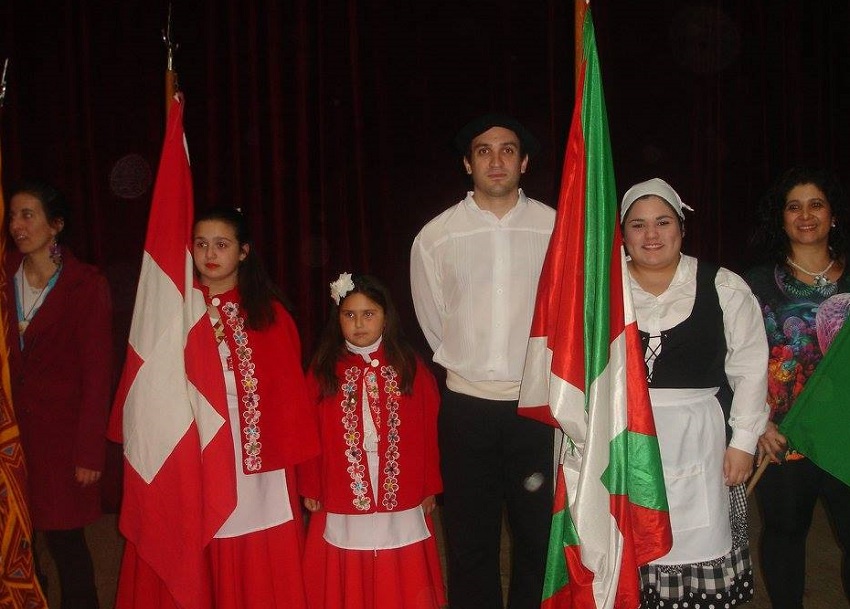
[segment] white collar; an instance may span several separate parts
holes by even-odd
[[[371,363],[372,359],[371,354],[377,351],[382,341],[382,335],[372,344],[365,347],[359,347],[345,340],[346,347],[352,353],[360,355],[366,363]]]

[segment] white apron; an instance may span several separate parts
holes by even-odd
[[[721,407],[715,396],[718,388],[696,389],[664,389],[649,389],[660,449],[673,534],[673,545],[670,552],[653,563],[665,565],[691,564],[721,557],[730,552],[732,544],[729,511],[728,489],[723,480],[723,463],[725,451],[725,422]]]

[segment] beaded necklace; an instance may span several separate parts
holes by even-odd
[[[786,260],[791,267],[809,276],[814,278],[814,286],[821,287],[830,283],[826,275],[830,271],[836,260],[831,260],[829,264],[820,272],[812,272],[795,263],[790,257],[786,257]]]

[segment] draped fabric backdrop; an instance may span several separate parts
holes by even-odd
[[[515,114],[545,145],[523,180],[528,195],[554,204],[573,99],[573,0],[291,0],[278,2],[173,0],[173,37],[180,45],[174,61],[186,99],[186,128],[198,205],[228,204],[240,207],[250,215],[258,250],[293,302],[308,355],[328,311],[327,283],[343,270],[375,273],[390,283],[410,335],[422,345],[408,293],[408,256],[411,239],[426,221],[462,197],[469,184],[450,142],[456,130],[472,116],[495,108]],[[850,92],[850,2],[833,0],[600,2],[594,8],[619,193],[638,180],[659,175],[670,181],[697,211],[687,221],[686,251],[740,270],[747,262],[746,241],[753,229],[754,206],[770,182],[789,165],[804,159],[831,165],[850,182],[850,115],[841,105]],[[159,36],[167,15],[167,1],[1,0],[0,5],[0,58],[10,56],[9,88],[3,122],[4,183],[8,188],[20,177],[42,176],[56,183],[72,201],[69,243],[83,259],[96,263],[107,273],[114,292],[117,316],[116,352],[123,353],[142,252],[152,182],[164,129],[163,77],[166,52]]]

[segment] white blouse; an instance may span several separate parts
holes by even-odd
[[[721,267],[717,273],[715,284],[723,316],[727,352],[725,360],[725,372],[734,394],[729,422],[733,435],[729,446],[754,454],[759,436],[764,432],[769,411],[766,400],[768,347],[760,308],[748,285],[737,274]],[[668,289],[658,296],[645,292],[634,279],[630,279],[638,327],[653,337],[679,324],[690,316],[695,300],[697,259],[683,254]],[[648,353],[655,348],[656,354],[647,362],[650,368],[661,347],[659,338],[651,339]]]
[[[241,423],[238,406],[238,399],[235,373],[231,364],[231,354],[226,341],[222,340],[219,344],[219,353],[224,374],[227,397],[229,421],[234,445],[237,495],[237,506],[214,537],[221,538],[235,537],[281,525],[294,519],[284,470],[278,470],[248,474],[243,471],[241,440]],[[213,325],[219,320],[212,320]]]

